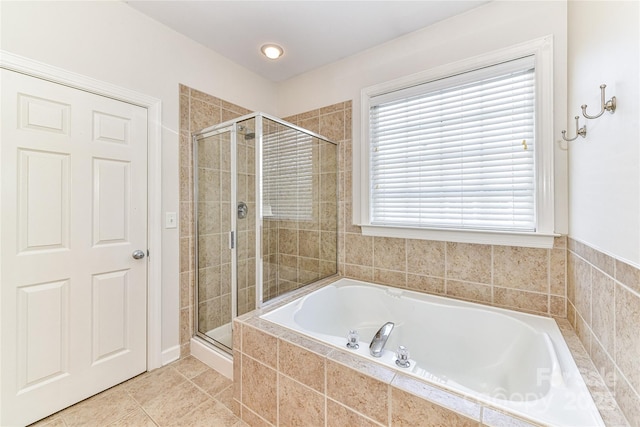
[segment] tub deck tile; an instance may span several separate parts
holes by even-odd
[[[311,339],[299,334],[288,330],[278,337],[282,340],[306,349],[319,355],[326,357],[333,349],[333,348],[321,343],[321,342]]]
[[[245,327],[242,328],[246,330],[246,325],[248,325],[263,332],[268,333],[276,337],[280,336],[288,331],[288,329],[276,324],[262,319],[256,316],[244,322]]]

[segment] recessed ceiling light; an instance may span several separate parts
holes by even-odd
[[[261,47],[261,51],[267,58],[272,59],[276,59],[280,58],[283,54],[283,49],[281,46],[274,44],[266,44]]]

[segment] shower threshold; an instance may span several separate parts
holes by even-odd
[[[210,338],[223,345],[230,349],[232,348],[232,323],[228,323],[221,326],[206,332],[206,335]]]

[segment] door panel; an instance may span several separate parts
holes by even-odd
[[[68,135],[70,122],[70,105],[56,102],[52,100],[39,98],[23,94],[18,94],[18,98],[20,107],[19,114],[20,128],[56,133],[64,135]]]
[[[92,299],[93,351],[92,358],[93,364],[97,364],[128,351],[129,347],[129,321],[127,313],[127,303],[130,298],[130,289],[128,281],[128,270],[94,275],[93,280]]]
[[[131,215],[129,203],[130,173],[130,163],[126,162],[102,159],[94,159],[93,176],[93,210],[94,214],[93,221],[93,236],[94,246],[117,243],[127,244],[129,240],[129,219]]]
[[[98,111],[94,111],[93,118],[94,140],[99,141],[123,144],[129,144],[130,140],[130,119],[123,117],[119,117]]]
[[[1,337],[0,372],[2,379],[0,425],[27,424],[128,379],[146,370],[146,334],[147,258],[133,259],[131,255],[134,250],[147,248],[147,111],[143,108],[2,69],[2,107],[0,160],[2,193],[0,203],[1,211],[0,277]]]
[[[46,382],[51,382],[68,375],[69,359],[68,351],[69,307],[68,300],[69,280],[54,282],[22,287],[18,288],[18,310],[19,315],[17,328],[19,332],[18,341],[18,393],[24,393],[29,388],[37,387]]]
[[[61,250],[68,250],[70,237],[69,227],[70,219],[70,155],[57,153],[18,149],[18,234],[19,253],[56,249]]]

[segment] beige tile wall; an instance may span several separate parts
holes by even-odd
[[[224,122],[251,113],[248,110],[215,97],[185,86],[180,85],[180,195],[180,335],[181,357],[190,354],[189,342],[194,333],[195,279],[194,263],[195,243],[195,234],[193,216],[193,154],[191,138],[192,133],[210,126]],[[201,308],[205,317],[205,327],[212,327],[219,323],[219,319],[230,310],[230,268],[229,260],[220,252],[221,258],[218,271],[207,279],[218,280],[219,289],[204,297],[206,301]],[[214,241],[216,236],[220,239],[221,234],[212,228],[207,238],[210,242],[203,246],[207,247],[211,246],[211,256],[222,243]],[[218,171],[221,180],[222,176],[220,171],[229,172],[229,165],[218,164],[217,168],[207,168],[211,172]],[[230,211],[221,205],[220,214]],[[226,221],[221,215],[221,226]],[[212,272],[217,266],[210,265]],[[221,159],[228,158],[221,155]]]
[[[573,239],[569,239],[568,256],[568,319],[576,332],[611,392],[632,426],[640,426],[640,270]]]

